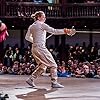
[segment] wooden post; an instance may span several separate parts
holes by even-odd
[[[21,48],[24,48],[24,30],[23,29],[19,30],[21,31],[20,34],[21,34],[20,37]]]
[[[55,47],[56,49],[59,45],[59,36],[55,36]]]
[[[66,8],[67,0],[62,0],[62,16],[65,17],[66,13]]]
[[[91,47],[93,44],[93,33],[89,33],[89,41],[91,43],[89,43]],[[92,31],[92,29],[89,30]]]
[[[6,5],[6,0],[0,0],[0,16],[5,16],[6,12],[4,11],[6,11],[5,7],[6,7],[5,3]]]

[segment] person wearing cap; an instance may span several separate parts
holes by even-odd
[[[57,65],[53,57],[46,47],[46,32],[47,32],[54,35],[59,35],[64,34],[72,36],[73,35],[72,33],[74,32],[70,32],[73,30],[65,28],[63,29],[55,29],[51,27],[45,23],[46,17],[44,12],[42,11],[36,11],[35,14],[32,14],[31,17],[34,18],[34,23],[31,25],[29,27],[25,37],[26,40],[32,43],[32,53],[35,60],[36,60],[37,65],[36,69],[37,68],[30,76],[26,81],[30,86],[34,87],[36,86],[34,82],[34,78],[35,79],[42,74],[47,67],[51,68],[50,69],[51,85],[52,88],[63,88],[64,86],[59,83],[58,84],[57,77],[58,79],[57,72]]]

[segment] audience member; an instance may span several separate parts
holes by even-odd
[[[74,45],[76,46],[69,46],[69,49],[67,46],[66,52],[69,52],[69,56],[67,56],[67,60],[64,61],[60,59],[61,55],[60,55],[59,51],[56,50],[56,55],[55,59],[59,67],[58,68],[58,76],[61,77],[68,77],[85,78],[100,78],[100,67],[99,69],[100,64],[100,60],[98,54],[99,46],[97,45],[91,47],[89,46],[79,46],[79,44]],[[26,47],[28,48],[23,49],[23,52],[21,52],[21,48],[19,49],[18,45],[13,47],[12,47],[7,44],[6,48],[4,50],[5,55],[4,56],[4,61],[2,64],[0,61],[0,74],[4,74],[21,75],[31,75],[32,72],[36,69],[36,65],[37,65],[34,58],[33,57],[31,53],[31,49],[30,45],[28,46]],[[50,52],[55,55],[54,47],[53,49],[49,48]],[[45,72],[48,76],[50,72],[50,71],[47,67],[47,70]]]

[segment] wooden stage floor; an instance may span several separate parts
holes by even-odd
[[[37,79],[35,83],[36,83],[37,87],[38,88],[31,88],[27,85],[25,81],[28,77],[29,76],[13,75],[0,75],[0,93],[7,94],[8,94],[9,98],[5,100],[100,100],[100,79],[90,79],[72,78],[60,78],[57,80],[65,86],[64,88],[55,89],[51,88],[50,83],[50,77],[46,76],[42,76]]]

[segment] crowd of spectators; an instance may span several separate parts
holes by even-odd
[[[52,48],[48,48],[54,57],[58,65],[58,76],[61,77],[68,77],[85,78],[100,78],[100,55],[99,53],[100,49],[98,43],[94,43],[96,44],[93,46],[88,45],[88,46],[85,45],[85,41],[82,46],[79,46],[79,44],[74,45],[76,46],[69,45],[67,44],[64,48],[63,50],[59,48],[62,48],[61,45],[57,48],[56,49]],[[3,62],[0,62],[0,75],[4,74],[19,75],[29,75],[34,71],[36,67],[36,63],[33,56],[32,57],[31,49],[31,45],[30,45],[26,48],[19,48],[18,45],[16,45],[13,47],[12,47],[8,45],[4,49],[4,53]],[[48,67],[45,73],[49,73],[49,69]]]
[[[14,45],[16,46],[12,47],[8,45],[7,46],[4,50],[5,54],[4,52],[3,62],[0,63],[0,74],[7,74],[22,75],[26,74],[28,75],[32,73],[35,67],[36,66],[35,61],[31,53],[31,48],[30,44],[26,49],[25,47],[22,51],[22,47],[21,49],[17,46],[19,45]]]

